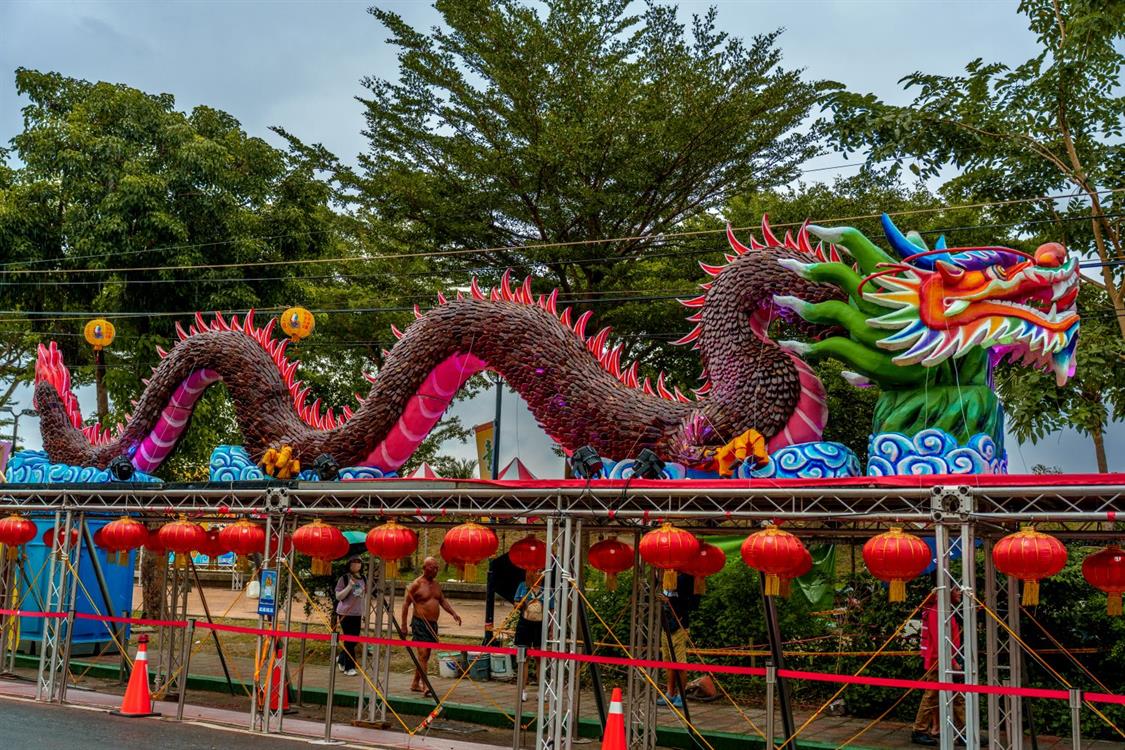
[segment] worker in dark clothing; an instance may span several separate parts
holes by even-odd
[[[693,613],[699,607],[700,596],[694,593],[694,577],[678,572],[676,589],[663,591],[661,619],[662,625],[661,644],[664,661],[685,663],[688,638],[688,631]],[[667,699],[658,696],[657,705],[664,706],[670,704],[678,708],[683,707],[683,697],[680,693],[681,680],[677,678],[676,670],[669,669],[666,678],[666,691]],[[686,682],[686,673],[681,677]]]

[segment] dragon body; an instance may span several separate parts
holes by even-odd
[[[372,466],[392,472],[402,465],[441,417],[465,381],[485,368],[496,371],[522,396],[543,428],[568,452],[588,444],[607,459],[627,459],[646,447],[666,459],[701,468],[714,467],[716,454],[751,433],[764,439],[769,451],[819,440],[828,416],[824,389],[807,362],[830,355],[853,365],[855,382],[875,381],[892,402],[925,387],[942,388],[944,379],[965,377],[960,386],[985,386],[994,357],[1005,354],[1067,374],[1072,371],[1078,317],[1072,311],[1077,269],[1058,245],[1032,256],[998,248],[930,252],[911,243],[912,254],[895,260],[854,230],[804,228],[779,240],[763,219],[763,241],[742,245],[728,229],[730,248],[725,266],[702,265],[710,277],[699,296],[685,301],[696,327],[679,342],[699,349],[703,383],[691,396],[639,375],[639,365],[622,363],[623,345],[611,343],[609,328],[587,335],[590,315],[557,310],[557,294],[533,296],[529,280],[513,288],[506,273],[500,287],[484,293],[474,281],[468,294],[440,301],[403,331],[356,408],[337,412],[307,401],[309,389],[296,378],[298,363],[287,358],[288,340],[274,337],[275,320],[258,327],[252,317],[205,320],[200,314],[155,368],[130,417],[113,432],[83,425],[66,366],[54,344],[39,347],[35,395],[45,450],[51,462],[105,468],[116,456],[127,456],[137,469],[151,473],[168,456],[187,427],[194,404],[209,385],[222,381],[230,394],[246,448],[256,459],[280,450],[305,465],[326,454],[342,466]],[[776,342],[769,336],[772,323],[784,320],[804,332],[823,336],[814,343]],[[953,434],[970,434],[975,427],[963,412]],[[927,399],[915,417],[927,422]],[[848,251],[855,263],[848,264],[838,248]],[[812,244],[809,231],[828,241]]]

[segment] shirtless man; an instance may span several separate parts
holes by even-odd
[[[449,613],[457,624],[461,624],[462,620],[444,596],[441,586],[436,580],[439,569],[439,562],[433,557],[427,557],[423,563],[422,569],[423,573],[410,584],[406,591],[401,614],[401,628],[403,633],[410,632],[413,640],[420,643],[438,643],[438,620],[441,608]],[[413,692],[426,692],[424,676],[427,672],[431,649],[427,648],[416,648],[420,668],[415,669],[411,686]],[[409,620],[410,627],[407,631],[408,616],[413,604],[413,617]]]

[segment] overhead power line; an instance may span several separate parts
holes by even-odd
[[[384,273],[353,274],[336,272],[317,276],[281,276],[194,278],[179,277],[167,279],[102,279],[82,281],[46,279],[35,281],[0,281],[0,287],[82,286],[111,284],[138,285],[221,283],[243,283],[269,281],[336,281],[384,278]],[[720,252],[716,249],[693,249],[663,252],[644,251],[632,254],[568,260],[558,262],[574,266],[621,260],[700,256]],[[961,225],[925,231],[920,234],[941,235],[974,230],[1019,227],[1031,225],[1090,221],[1090,216],[1069,217],[1004,223]],[[413,278],[440,278],[449,276],[449,271],[435,270],[418,272],[404,271],[395,275]],[[479,271],[503,271],[508,265],[482,264],[475,267]],[[1084,263],[1082,267],[1114,266],[1116,261]],[[44,269],[35,273],[67,273],[82,270]],[[667,243],[674,235],[655,236],[653,242]],[[1121,218],[1125,213],[1104,214],[1101,218]],[[786,223],[771,226],[776,227],[800,226]],[[748,230],[735,228],[735,233]],[[539,261],[535,264],[552,265]],[[9,272],[0,270],[1,275]],[[9,273],[22,273],[17,270]]]
[[[391,254],[268,261],[100,268],[58,269],[3,269],[4,274],[35,275],[97,273],[101,274],[193,270],[213,270],[235,268],[289,266],[328,263],[365,262],[376,260],[400,260],[410,258],[435,258],[485,254],[495,252],[521,252],[557,248],[586,246],[622,242],[705,236],[724,233],[725,229],[700,230],[544,243]],[[974,208],[992,207],[1070,198],[1089,197],[1083,191],[1067,194],[914,209],[887,213],[892,216],[904,216]],[[842,222],[878,218],[882,213],[875,213],[828,219],[819,219],[813,223],[836,224]],[[803,222],[775,223],[774,228],[799,227]],[[1103,195],[1125,191],[1125,187],[1096,192]],[[752,230],[757,227],[739,227],[736,231]],[[238,238],[238,242],[251,241],[255,238]]]

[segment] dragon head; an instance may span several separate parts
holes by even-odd
[[[872,286],[861,297],[891,311],[868,319],[871,326],[895,332],[877,342],[880,348],[900,353],[893,357],[895,364],[932,366],[952,357],[961,357],[974,347],[988,349],[994,362],[1006,356],[1025,365],[1053,371],[1060,387],[1074,372],[1079,318],[1075,305],[1078,294],[1079,276],[1077,258],[1068,258],[1064,246],[1054,242],[1042,245],[1031,255],[1005,247],[946,248],[943,236],[929,251],[916,233],[905,237],[885,214],[882,220],[889,244],[902,260],[886,263],[867,275],[860,286]]]

